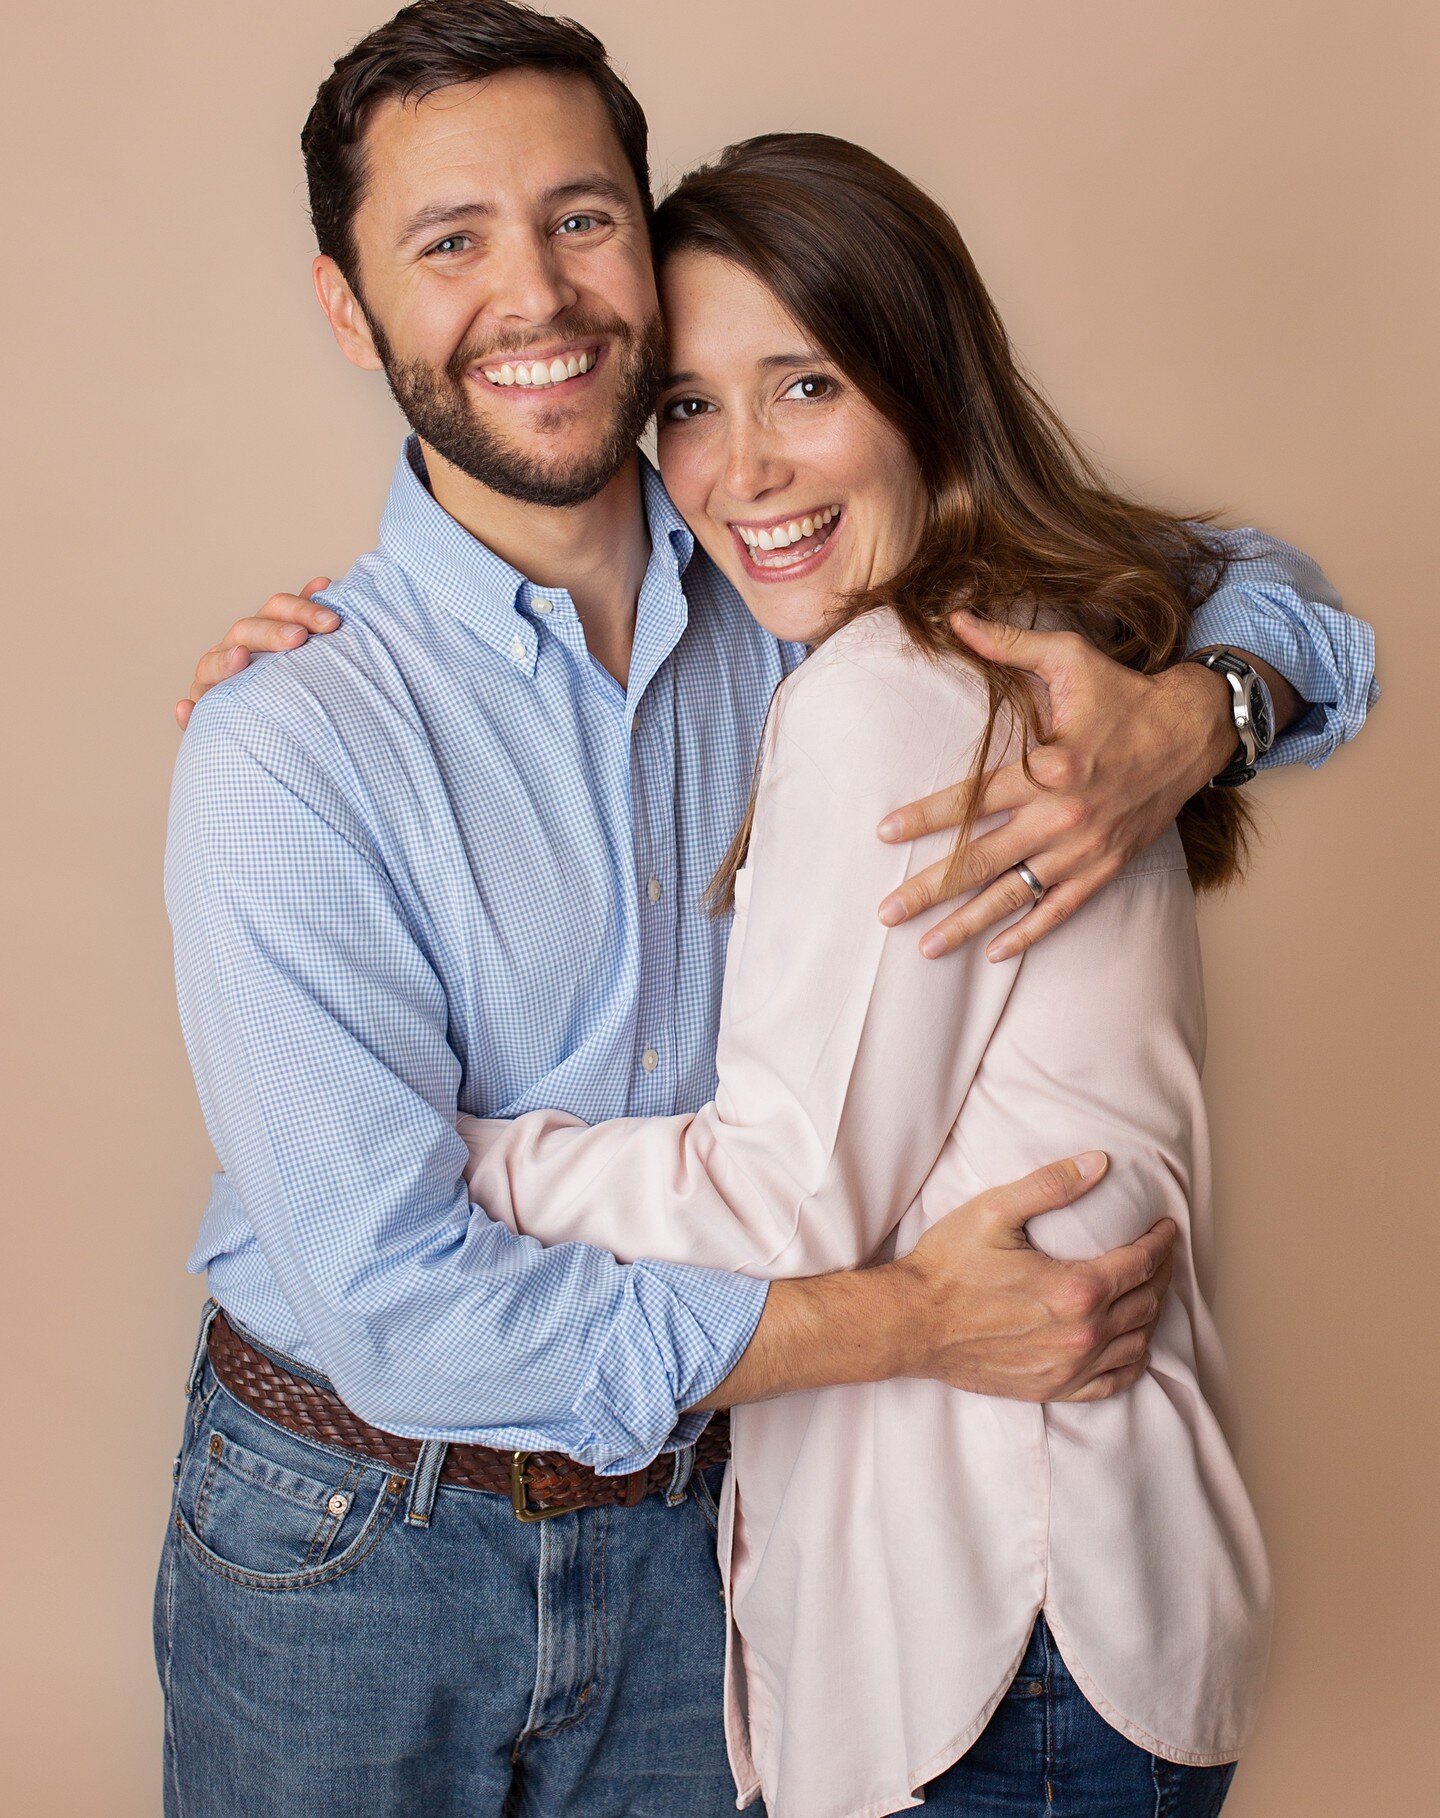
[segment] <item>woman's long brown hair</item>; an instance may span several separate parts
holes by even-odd
[[[926,521],[915,555],[884,587],[849,598],[835,625],[880,606],[891,607],[922,652],[958,657],[980,673],[989,689],[989,714],[973,770],[976,784],[986,775],[999,721],[1019,729],[1023,757],[1039,732],[1036,702],[1023,672],[984,660],[958,643],[948,620],[958,605],[986,619],[1031,618],[1043,608],[1125,665],[1153,674],[1182,656],[1189,616],[1218,583],[1225,562],[1198,526],[1115,493],[1018,367],[1003,325],[953,221],[929,196],[882,160],[850,142],[820,134],[773,134],[747,140],[685,177],[657,210],[654,227],[657,262],[681,250],[716,255],[755,276],[911,448],[927,495]],[[1240,876],[1250,818],[1236,791],[1208,789],[1184,805],[1178,820],[1195,889],[1220,888]],[[753,804],[711,888],[712,905],[728,908],[749,841]],[[957,864],[973,818],[973,807],[955,848]]]

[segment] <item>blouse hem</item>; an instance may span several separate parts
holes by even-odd
[[[899,1789],[863,1805],[826,1814],[824,1818],[891,1818],[892,1814],[921,1807],[925,1801],[916,1795],[929,1783],[958,1762],[970,1750],[999,1707],[1019,1668],[1018,1660],[969,1726],[918,1767],[906,1772],[907,1785],[903,1793]],[[1240,1758],[1241,1746],[1217,1751],[1194,1751],[1163,1742],[1117,1710],[1075,1658],[1062,1629],[1047,1605],[1041,1610],[1055,1638],[1066,1667],[1089,1702],[1114,1729],[1139,1748],[1179,1765],[1201,1767],[1228,1765]],[[737,1798],[737,1810],[743,1810],[764,1792],[758,1776]]]

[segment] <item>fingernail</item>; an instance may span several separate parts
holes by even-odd
[[[304,640],[305,634],[304,628],[297,625],[288,625],[280,632],[283,641],[293,646]]]
[[[1105,1165],[1107,1157],[1103,1151],[1087,1151],[1075,1157],[1077,1169],[1082,1179],[1089,1180],[1098,1177]]]
[[[878,836],[883,839],[892,839],[898,836],[901,830],[901,825],[898,815],[887,815],[878,825],[877,830]]]
[[[961,608],[956,608],[952,614],[952,618],[962,620],[968,623],[974,623],[978,622],[977,617],[974,613],[967,609]]]
[[[939,958],[945,953],[945,944],[942,937],[934,933],[925,935],[918,946],[922,956],[929,958]]]
[[[321,607],[316,612],[315,617],[316,625],[325,630],[331,630],[338,626],[341,622],[338,614],[327,608]]]
[[[887,926],[894,926],[900,923],[904,918],[904,907],[900,901],[892,898],[882,903],[878,912],[880,921]]]
[[[1012,949],[1003,943],[996,943],[987,949],[987,959],[994,963],[999,963],[1012,957]]]

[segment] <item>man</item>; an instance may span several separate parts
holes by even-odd
[[[693,1110],[710,1095],[724,934],[698,902],[738,818],[770,693],[800,653],[769,641],[702,557],[633,444],[648,415],[660,329],[650,257],[644,117],[587,32],[495,0],[429,0],[372,33],[323,84],[304,134],[322,303],[346,356],[385,375],[412,426],[375,551],[332,593],[344,625],[291,658],[238,675],[196,712],[178,766],[167,874],[185,1033],[221,1167],[194,1256],[223,1311],[202,1332],[156,1605],[157,1653],[167,1691],[167,1810],[272,1815],[338,1801],[382,1812],[719,1813],[734,1802],[719,1722],[723,1621],[711,1528],[723,1439],[709,1411],[795,1389],[913,1373],[988,1394],[1096,1399],[1134,1382],[1168,1273],[1168,1226],[1095,1263],[1059,1266],[1024,1247],[1023,1222],[1095,1178],[1073,1160],[952,1213],[902,1262],[777,1284],[518,1239],[468,1203],[455,1118],[557,1106],[587,1119]],[[1250,565],[1201,614],[1198,633],[1257,653],[1227,676],[1196,665],[1142,679],[1065,640],[1016,644],[1046,675],[1058,727],[1048,762],[1108,780],[1028,802],[974,857],[995,881],[962,909],[952,939],[1016,906],[1013,864],[1046,851],[1049,893],[1005,939],[1028,941],[1102,882],[1235,752],[1232,684],[1253,708],[1258,670],[1314,755],[1358,724],[1369,683],[1332,661],[1334,638],[1366,653],[1362,629],[1296,589],[1287,556],[1246,546]],[[550,378],[520,413],[489,396],[481,364],[524,357]],[[955,808],[939,800],[902,815],[900,835]]]

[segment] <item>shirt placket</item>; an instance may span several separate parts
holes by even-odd
[[[631,1113],[638,1115],[667,1115],[673,1110],[679,1069],[676,1051],[676,937],[679,877],[676,806],[676,741],[673,735],[675,675],[668,664],[652,680],[635,714],[631,748],[634,845],[633,884],[639,929],[639,988],[635,1029],[636,1049]]]

